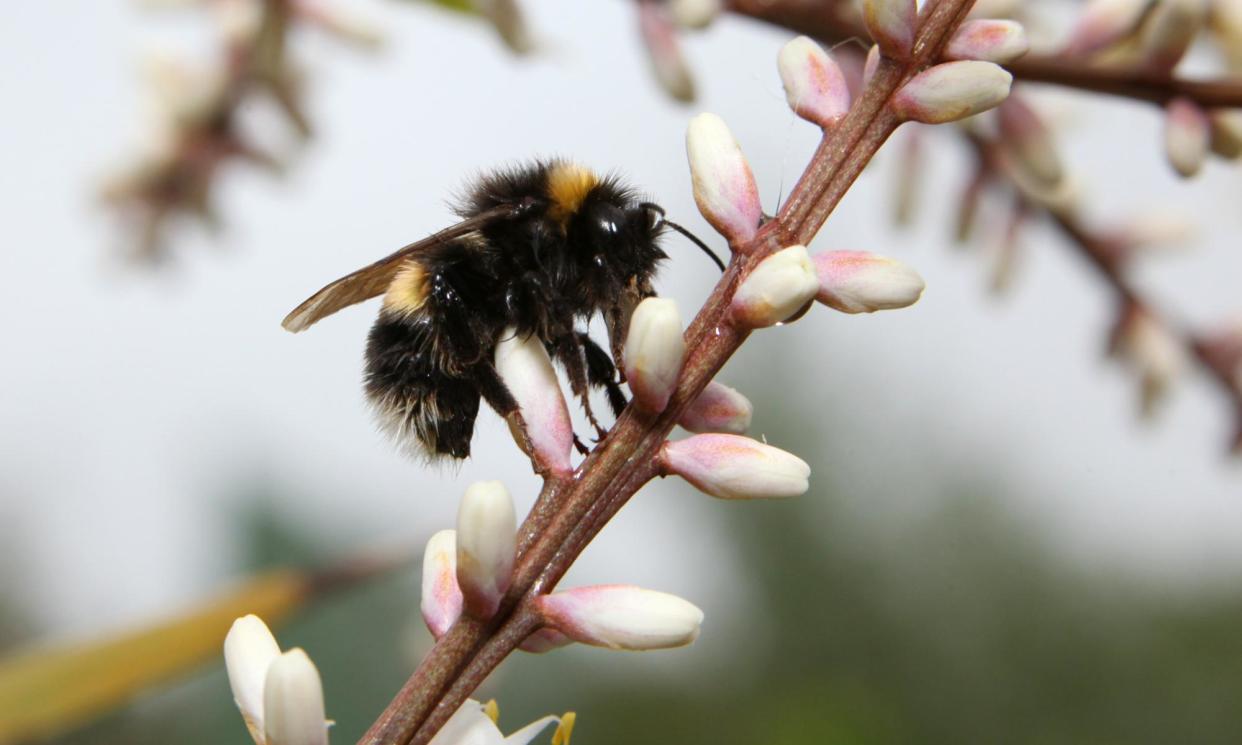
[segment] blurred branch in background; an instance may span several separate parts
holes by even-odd
[[[261,100],[274,103],[290,129],[303,141],[312,135],[312,126],[302,101],[307,82],[289,49],[293,35],[305,29],[316,29],[361,48],[374,50],[382,41],[378,30],[369,22],[336,7],[332,0],[147,0],[150,6],[199,6],[216,20],[220,50],[212,67],[196,69],[183,60],[163,59],[152,64],[161,111],[140,158],[105,186],[102,195],[128,226],[131,257],[151,263],[167,256],[170,223],[183,216],[196,218],[213,230],[223,222],[214,205],[222,169],[233,163],[247,163],[277,174],[283,170],[286,158],[257,143],[243,125],[243,112]],[[523,54],[532,47],[522,16],[512,0],[428,0],[436,6],[489,20],[510,49]]]

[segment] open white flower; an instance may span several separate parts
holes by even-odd
[[[575,714],[569,711],[561,717],[549,715],[529,724],[506,737],[497,726],[498,708],[493,700],[485,704],[469,698],[449,719],[428,745],[527,745],[551,723],[558,723],[552,738],[552,745],[569,745],[571,735],[575,720]]]

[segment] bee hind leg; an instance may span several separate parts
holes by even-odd
[[[619,417],[628,403],[627,399],[617,379],[617,369],[607,352],[585,334],[580,334],[579,338],[583,349],[587,367],[587,374],[590,385],[602,388],[605,392],[610,407],[615,417]]]

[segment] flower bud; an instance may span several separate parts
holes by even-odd
[[[1182,373],[1186,365],[1186,357],[1182,344],[1167,327],[1149,313],[1132,306],[1123,313],[1114,330],[1112,344],[1114,354],[1131,367],[1140,377],[1140,410],[1143,415],[1151,415],[1160,399],[1166,394],[1173,381]]]
[[[1197,174],[1205,162],[1209,149],[1211,138],[1211,127],[1207,114],[1196,104],[1186,97],[1178,97],[1169,102],[1166,113],[1165,145],[1166,155],[1171,165],[1180,176],[1187,178]]]
[[[763,214],[754,177],[737,142],[722,119],[714,114],[704,113],[692,118],[687,130],[686,144],[695,201],[707,221],[735,247],[753,237],[757,230]]]
[[[638,7],[640,33],[646,49],[651,68],[658,82],[667,94],[679,101],[687,102],[694,99],[695,89],[693,77],[682,53],[677,31],[669,18],[664,5],[648,0],[640,0]]]
[[[1110,46],[1135,32],[1150,4],[1150,0],[1088,0],[1079,14],[1065,51],[1067,55],[1074,56],[1087,55]]]
[[[833,58],[816,43],[807,37],[800,36],[785,44],[778,55],[778,67],[789,105],[797,115],[826,129],[834,126],[848,113],[851,101],[850,92],[842,71]]]
[[[1140,54],[1151,69],[1160,72],[1170,72],[1182,58],[1199,32],[1204,27],[1207,17],[1207,5],[1205,0],[1162,0],[1153,6],[1145,22],[1140,43]]]
[[[1033,108],[1020,96],[1011,96],[997,108],[998,123],[1003,142],[1009,153],[1013,155],[1016,163],[1042,191],[1055,188],[1064,178],[1064,170],[1050,130]]]
[[[258,741],[264,730],[264,683],[270,666],[280,655],[279,645],[264,622],[254,614],[236,619],[225,638],[224,652],[227,674],[234,699],[252,736]]]
[[[719,433],[742,434],[750,427],[753,411],[753,405],[743,394],[728,386],[712,381],[705,388],[695,400],[683,412],[678,422],[684,429],[694,433]]]
[[[705,28],[719,15],[722,4],[721,0],[669,0],[669,9],[676,24],[684,28],[700,29]]]
[[[431,536],[426,546],[422,569],[421,610],[425,623],[435,638],[440,638],[461,616],[463,605],[463,596],[457,580],[457,563],[456,532],[452,530],[442,530]]]
[[[572,644],[574,640],[557,630],[549,627],[543,627],[529,635],[518,647],[523,651],[534,654],[542,654]]]
[[[945,58],[952,60],[980,60],[1003,64],[1009,63],[1029,52],[1029,44],[1023,26],[1017,21],[981,19],[967,21],[956,30],[945,49]]]
[[[666,298],[650,297],[639,303],[632,316],[626,340],[624,355],[625,374],[636,401],[647,410],[658,413],[663,411],[676,385],[686,354],[680,317],[675,301]]]
[[[702,434],[682,440],[666,442],[660,452],[659,459],[665,474],[677,474],[710,496],[727,499],[778,498],[797,496],[808,491],[810,469],[807,463],[787,452],[745,437],[727,434]]]
[[[687,645],[698,637],[703,617],[702,611],[690,603],[676,596],[628,585],[606,585],[572,589],[538,597],[535,606],[547,625],[556,629],[575,641],[596,646],[627,650],[653,650]]]
[[[913,43],[918,14],[915,0],[864,0],[863,9],[863,18],[868,32],[886,56],[902,59],[909,55]]]
[[[479,618],[488,619],[495,613],[500,601],[509,585],[516,554],[516,518],[512,498],[499,480],[472,484],[465,492],[458,511],[456,538],[456,574],[466,611]]]
[[[924,281],[915,271],[899,261],[866,252],[848,251],[819,252],[814,258],[818,281],[817,301],[844,313],[859,313],[907,307],[918,301],[925,287]]]
[[[871,45],[868,50],[867,54],[864,61],[862,79],[862,83],[865,88],[868,85],[875,74],[878,68],[881,55],[878,45]]]
[[[896,114],[904,119],[929,124],[948,123],[981,113],[999,104],[1008,96],[1013,75],[994,63],[979,61],[955,61],[937,65],[918,74],[903,86],[894,97],[892,105]]]
[[[562,474],[571,472],[570,453],[573,442],[572,426],[565,401],[546,349],[537,336],[518,337],[514,328],[507,328],[495,349],[495,367],[518,404],[532,451],[531,455],[541,466]],[[520,445],[525,445],[519,432],[513,432]]]
[[[1211,151],[1224,158],[1232,160],[1242,157],[1242,110],[1238,109],[1214,110],[1210,115],[1211,133]]]
[[[785,321],[796,314],[814,298],[819,286],[814,266],[804,246],[790,246],[764,259],[739,285],[731,302],[732,315],[735,321],[748,328],[768,327]]]
[[[272,663],[266,677],[264,697],[265,723],[265,745],[328,745],[327,723],[325,719],[322,684],[317,669],[303,650],[295,648],[283,654]]]
[[[320,27],[323,31],[343,41],[368,49],[378,49],[383,43],[383,33],[374,20],[358,14],[351,9],[303,0],[293,6],[301,18]]]

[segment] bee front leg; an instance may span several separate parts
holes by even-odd
[[[564,368],[570,383],[572,393],[581,403],[590,424],[595,428],[598,440],[602,440],[607,435],[607,430],[603,428],[596,418],[591,407],[589,397],[590,389],[588,379],[589,368],[587,351],[582,341],[586,336],[575,331],[571,331],[558,337],[552,344],[552,353]]]

